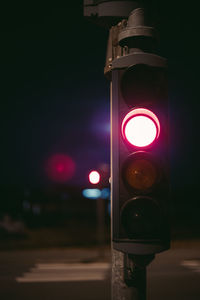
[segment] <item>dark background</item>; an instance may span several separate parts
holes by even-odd
[[[82,187],[87,187],[88,181],[87,177],[89,170],[109,163],[109,82],[104,78],[103,71],[105,60],[108,33],[106,29],[97,26],[91,23],[83,17],[83,2],[79,1],[53,2],[44,2],[10,3],[1,6],[0,29],[1,34],[0,63],[1,85],[0,93],[1,117],[1,147],[0,198],[1,216],[6,212],[15,215],[22,216],[21,205],[26,197],[48,199],[49,192],[42,197],[44,191],[60,189],[57,195],[65,200],[68,196],[66,191],[67,187],[80,192]],[[199,36],[200,29],[197,4],[190,5],[180,1],[173,2],[169,1],[149,1],[150,13],[154,16],[160,39],[158,53],[168,59],[169,71],[170,133],[171,179],[171,203],[173,224],[190,228],[189,235],[199,231],[198,192],[199,180],[199,58]],[[65,154],[71,157],[75,166],[75,171],[65,183],[53,180],[45,168],[48,160],[56,154]]]

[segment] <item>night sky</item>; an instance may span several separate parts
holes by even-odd
[[[5,7],[4,16],[1,26],[1,89],[2,153],[1,182],[6,184],[35,185],[49,183],[45,170],[46,161],[55,154],[66,154],[72,158],[76,167],[76,171],[70,182],[74,184],[78,184],[86,181],[88,171],[93,168],[98,168],[101,163],[109,163],[109,84],[103,74],[107,36],[107,32],[84,20],[82,2],[77,0],[75,5],[56,6],[50,4],[41,6],[37,4],[18,7]]]
[[[0,57],[1,71],[1,88],[0,92],[1,110],[1,185],[18,185],[22,187],[51,184],[51,180],[47,177],[46,166],[49,158],[56,154],[65,154],[71,157],[75,165],[75,170],[68,184],[79,185],[86,185],[88,171],[109,161],[109,82],[104,78],[103,71],[105,60],[108,32],[84,19],[82,1],[67,1],[63,4],[42,1],[42,4],[28,2],[22,5],[18,4],[1,7],[1,53]],[[177,1],[173,6],[168,2],[162,1],[152,1],[152,11],[156,11],[156,22],[160,37],[158,53],[168,59],[169,67],[170,137],[170,144],[172,179],[172,187],[183,191],[183,187],[197,192],[198,186],[199,156],[199,69],[200,65],[199,54],[200,25],[198,20],[195,6],[189,7],[185,4]]]

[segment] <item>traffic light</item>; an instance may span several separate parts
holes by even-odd
[[[152,53],[137,51],[121,57],[113,61],[112,67],[111,126],[111,160],[112,222],[112,231],[113,247],[116,249],[126,253],[142,255],[154,254],[168,249],[170,245],[170,238],[168,220],[169,199],[168,201],[169,185],[168,133],[169,135],[168,120],[167,70],[167,63],[165,59]]]
[[[99,172],[94,170],[90,172],[88,176],[89,180],[90,183],[95,185],[99,183],[101,178]]]

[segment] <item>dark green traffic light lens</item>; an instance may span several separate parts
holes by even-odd
[[[161,224],[161,211],[159,206],[156,201],[151,198],[147,197],[136,197],[126,202],[122,208],[121,213],[121,222],[126,233],[128,237],[132,239],[137,238],[141,239],[146,238],[156,238],[159,232]]]

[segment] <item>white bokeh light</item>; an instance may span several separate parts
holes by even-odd
[[[90,183],[94,184],[98,184],[100,180],[100,174],[96,171],[91,171],[89,174],[89,179]]]

